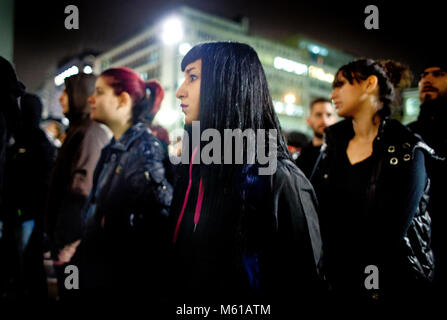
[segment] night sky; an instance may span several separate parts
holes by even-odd
[[[86,49],[101,51],[109,49],[137,33],[165,14],[168,10],[182,4],[219,16],[230,19],[239,16],[247,16],[250,21],[250,32],[255,35],[263,36],[275,40],[282,40],[296,34],[300,34],[345,51],[356,56],[376,58],[392,58],[408,64],[417,72],[428,58],[441,55],[443,44],[439,41],[447,41],[445,23],[447,14],[441,6],[441,1],[434,3],[427,1],[412,2],[408,1],[357,1],[353,2],[312,0],[308,1],[291,0],[259,1],[228,0],[224,1],[202,0],[181,1],[157,0],[126,0],[68,1],[62,0],[57,2],[16,0],[15,11],[14,61],[19,77],[27,86],[30,91],[36,90],[44,78],[59,61],[65,57],[79,53]],[[64,25],[65,15],[64,7],[71,4],[77,5],[80,13],[80,30],[65,30]],[[364,23],[367,14],[363,13],[368,4],[375,4],[379,9],[379,30],[366,30]]]

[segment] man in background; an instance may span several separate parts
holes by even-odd
[[[309,115],[307,119],[307,124],[313,129],[313,135],[312,139],[302,150],[296,162],[297,166],[303,171],[306,177],[310,178],[312,172],[320,151],[320,149],[323,143],[324,131],[327,127],[333,124],[337,121],[334,108],[329,98],[319,97],[311,101]]]

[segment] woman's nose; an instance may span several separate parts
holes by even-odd
[[[183,82],[182,84],[178,89],[176,92],[176,98],[179,99],[183,98],[185,96],[183,86]]]
[[[334,100],[335,95],[335,91],[332,91],[332,92],[329,97],[331,100]]]

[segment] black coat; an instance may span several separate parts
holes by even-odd
[[[3,204],[4,176],[5,172],[6,150],[10,138],[15,132],[19,118],[20,110],[17,98],[24,95],[25,91],[25,86],[18,80],[14,69],[10,62],[4,58],[0,56],[0,74],[2,75],[0,78],[0,221],[4,218],[2,217],[4,209]]]
[[[320,151],[321,146],[314,146],[312,142],[310,142],[310,143],[303,147],[298,157],[295,162],[297,166],[301,169],[308,179],[312,174],[312,172],[318,158]]]
[[[423,140],[436,152],[437,159],[429,163],[429,170],[431,173],[430,210],[433,223],[433,248],[436,266],[435,271],[435,282],[442,291],[447,283],[447,250],[446,246],[447,240],[445,234],[445,227],[447,224],[447,211],[445,201],[447,174],[447,130],[445,130],[445,121],[447,117],[447,98],[439,98],[437,99],[428,101],[420,106],[421,111],[417,120],[407,126],[409,129],[416,134],[420,135]]]
[[[43,223],[45,204],[45,199],[48,189],[50,178],[56,155],[56,148],[51,144],[43,130],[39,127],[42,109],[42,104],[39,98],[32,94],[25,94],[21,100],[21,111],[19,124],[13,138],[14,143],[8,147],[6,166],[6,175],[7,179],[5,188],[7,209],[9,217],[13,220],[19,219],[21,221],[33,219],[41,231]]]
[[[5,192],[6,196],[6,205],[10,218],[22,221],[30,219],[36,220],[36,224],[42,227],[44,217],[45,199],[49,184],[51,172],[54,165],[56,150],[51,144],[46,135],[39,127],[35,128],[27,128],[16,135],[16,139],[14,144],[8,148],[6,165],[7,171],[6,177],[7,177]]]
[[[194,166],[192,173],[192,186],[183,217],[179,225],[178,237],[174,245],[174,258],[172,275],[174,284],[173,291],[178,302],[209,303],[246,303],[263,301],[267,303],[281,302],[284,307],[290,300],[297,301],[306,296],[311,300],[315,293],[319,292],[322,251],[318,218],[316,211],[316,198],[313,188],[302,172],[288,159],[282,159],[277,161],[277,171],[272,175],[258,175],[258,165],[245,165],[240,172],[235,174],[236,180],[227,187],[220,183],[210,184],[211,189],[204,188],[203,205],[198,223],[194,228],[194,216],[196,209],[200,177],[200,166]],[[179,177],[172,209],[173,227],[176,226],[183,203],[188,182],[188,166],[182,165],[178,172]]]
[[[315,187],[321,207],[320,213],[328,279],[335,290],[352,296],[377,297],[377,291],[366,289],[364,283],[366,276],[364,272],[367,265],[376,265],[379,270],[379,297],[383,298],[392,297],[382,292],[414,293],[417,285],[433,278],[434,261],[430,245],[431,226],[429,213],[427,209],[429,184],[425,164],[434,152],[396,120],[385,120],[381,123],[378,134],[373,143],[372,170],[367,184],[355,187],[364,190],[363,198],[364,202],[357,209],[357,214],[348,221],[345,214],[346,202],[355,200],[350,194],[338,195],[337,191],[345,177],[341,175],[341,157],[345,156],[347,145],[354,135],[352,120],[346,119],[326,129],[326,141],[322,149],[315,173],[311,180]]]
[[[83,235],[80,247],[81,263],[81,285],[83,290],[109,290],[119,299],[136,294],[141,289],[149,288],[153,292],[160,288],[157,283],[163,279],[162,271],[166,258],[167,217],[173,194],[170,175],[171,171],[167,153],[160,143],[143,123],[138,123],[130,127],[118,141],[114,140],[104,148],[94,174],[94,184],[87,204],[83,212]]]

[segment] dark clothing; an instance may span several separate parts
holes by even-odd
[[[54,246],[55,253],[66,245],[75,241],[81,238],[81,212],[92,186],[94,169],[100,156],[101,150],[109,140],[109,136],[107,130],[100,124],[86,117],[76,122],[71,124],[63,145],[59,150],[57,160],[53,173],[48,197],[47,218],[46,225],[48,235],[52,237]]]
[[[7,261],[9,258],[8,254],[11,250],[11,237],[8,237],[8,228],[4,223],[4,219],[9,218],[5,216],[6,210],[4,206],[4,201],[6,198],[4,194],[5,188],[5,173],[6,151],[11,137],[15,131],[19,116],[20,110],[18,104],[18,97],[21,97],[25,92],[25,86],[18,80],[14,69],[10,62],[4,58],[0,56],[0,261]],[[5,288],[8,284],[12,264],[0,263],[0,295],[3,296]]]
[[[314,146],[311,142],[304,147],[303,147],[296,161],[296,165],[301,169],[308,179],[309,178],[310,178],[319,155],[321,146]]]
[[[444,290],[447,283],[447,250],[446,246],[447,240],[445,234],[445,228],[447,225],[447,211],[445,203],[445,195],[447,176],[447,130],[445,130],[445,122],[447,118],[447,99],[440,98],[435,100],[429,101],[421,105],[421,110],[417,121],[408,125],[408,128],[413,132],[421,136],[426,143],[435,150],[435,152],[439,158],[429,163],[428,167],[431,174],[431,187],[429,208],[431,215],[433,226],[432,245],[435,257],[436,268],[435,269],[435,284],[440,290]]]
[[[218,182],[211,188],[204,187],[203,206],[198,221],[196,217],[201,166],[193,166],[191,188],[183,216],[179,221],[179,217],[187,188],[189,173],[186,164],[182,166],[173,204],[173,225],[179,224],[178,237],[174,245],[175,259],[173,263],[174,291],[179,302],[208,303],[217,303],[282,302],[285,306],[290,300],[314,297],[320,278],[320,264],[322,253],[319,225],[316,210],[316,199],[312,186],[302,173],[289,159],[278,160],[276,173],[272,175],[258,175],[258,165],[246,165],[235,175],[236,179],[231,186],[224,187]]]
[[[25,221],[31,219],[35,220],[41,230],[42,229],[45,205],[45,199],[49,184],[51,173],[55,159],[56,149],[52,145],[44,132],[39,126],[42,109],[42,104],[37,96],[30,94],[25,94],[21,100],[21,115],[18,129],[14,136],[14,143],[8,148],[6,165],[7,171],[7,178],[5,191],[8,205],[8,210],[9,216],[15,220]]]
[[[18,131],[15,142],[7,151],[4,211],[5,215],[4,232],[5,241],[9,241],[9,256],[3,256],[2,261],[7,261],[6,265],[11,269],[4,273],[10,275],[14,282],[14,286],[17,294],[23,294],[22,298],[44,301],[47,293],[43,265],[43,250],[42,245],[43,221],[45,205],[45,198],[49,183],[52,167],[54,163],[54,156],[55,150],[46,137],[45,133],[38,128],[27,128],[26,131]],[[31,233],[23,233],[25,224],[32,225]]]
[[[18,121],[19,117],[18,97],[24,96],[25,90],[25,86],[18,80],[14,69],[10,62],[4,58],[0,56],[0,134],[0,222],[2,219],[3,192],[4,188],[4,169],[6,158],[6,147]]]
[[[339,154],[340,158],[336,161],[342,165],[337,170],[337,175],[344,178],[339,180],[339,188],[332,191],[337,194],[333,196],[342,199],[346,195],[351,194],[350,201],[347,201],[343,204],[344,208],[344,215],[347,221],[354,221],[354,224],[359,223],[364,224],[364,216],[359,216],[359,208],[362,208],[367,202],[367,187],[373,172],[373,158],[369,157],[360,162],[353,164],[351,164],[346,153]]]
[[[45,133],[39,127],[39,123],[42,107],[39,97],[29,94],[25,94],[21,101],[21,116],[18,129],[14,136],[14,142],[7,150],[4,212],[6,217],[5,222],[5,236],[11,243],[11,253],[9,257],[5,257],[11,268],[11,274],[16,282],[16,289],[27,298],[46,298],[46,288],[44,280],[44,274],[42,257],[43,253],[43,241],[42,234],[45,205],[45,200],[56,151],[47,138]]]
[[[426,102],[420,106],[420,113],[416,121],[408,125],[408,128],[413,132],[421,136],[422,138],[430,147],[434,149],[437,155],[444,157],[447,155],[447,130],[445,130],[445,122],[447,118],[447,98],[438,98],[440,99],[431,100]]]
[[[160,143],[143,123],[136,123],[126,131],[119,140],[113,139],[103,150],[94,175],[94,185],[83,213],[83,235],[80,247],[81,263],[81,290],[88,295],[97,292],[121,300],[141,294],[140,298],[149,299],[151,293],[156,293],[161,297],[166,257],[167,217],[173,194],[168,157]]]
[[[64,79],[68,101],[68,111],[66,115],[70,122],[63,145],[59,151],[50,186],[47,202],[46,223],[46,231],[53,243],[53,257],[57,258],[58,251],[65,246],[73,242],[81,237],[81,221],[80,216],[82,208],[86,201],[92,186],[93,172],[103,147],[107,144],[111,136],[110,131],[104,126],[90,119],[90,106],[86,99],[93,93],[96,77],[91,74],[79,73]]]
[[[349,142],[354,136],[352,121],[347,119],[326,129],[326,141],[312,181],[315,187],[321,207],[320,214],[321,227],[325,253],[325,263],[328,279],[337,297],[345,299],[358,299],[369,302],[371,298],[387,301],[413,294],[423,295],[427,293],[417,291],[426,287],[433,277],[433,256],[430,246],[430,217],[427,210],[429,184],[425,164],[433,151],[398,122],[394,120],[385,120],[381,123],[378,134],[373,143],[373,154],[368,158],[353,165],[349,161],[346,152]],[[380,275],[379,290],[365,288],[365,268],[371,265],[377,266]]]
[[[7,168],[5,193],[7,210],[9,217],[18,221],[23,221],[31,219],[36,220],[41,229],[43,225],[44,212],[45,206],[45,199],[49,184],[52,169],[54,164],[56,149],[51,144],[42,130],[38,128],[27,128],[16,135],[15,143],[7,150],[7,154],[6,168]]]

